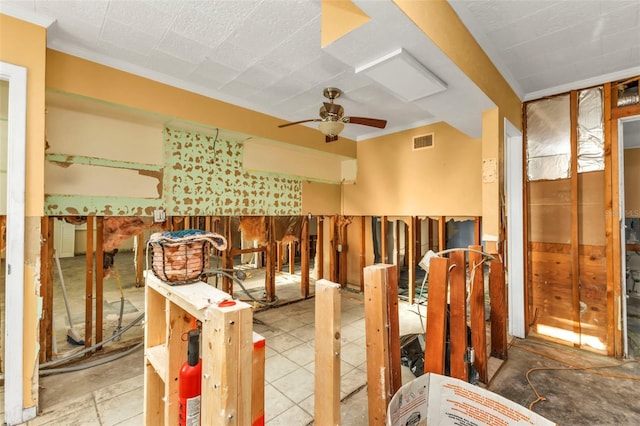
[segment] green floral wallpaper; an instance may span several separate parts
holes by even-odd
[[[164,171],[164,185],[165,203],[168,214],[189,216],[206,215],[299,215],[301,211],[301,180],[279,175],[265,173],[249,172],[242,168],[242,155],[243,145],[241,141],[230,140],[213,135],[172,128],[165,128],[164,139],[165,166]]]

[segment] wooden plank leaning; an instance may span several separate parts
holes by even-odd
[[[446,319],[448,277],[449,259],[440,257],[434,257],[430,260],[429,273],[429,305],[427,311],[427,322],[425,338],[425,354],[424,373],[432,372],[443,375],[445,370],[445,349],[447,317]]]
[[[368,396],[368,408],[369,424],[373,426],[384,424],[388,404],[395,393],[401,386],[399,327],[398,320],[397,274],[395,265],[378,264],[369,266],[364,269],[365,291],[365,316]]]
[[[318,280],[315,287],[315,366],[323,366],[315,369],[315,387],[314,396],[315,423],[321,425],[340,425],[340,391],[341,337],[341,308],[340,285],[327,280]]]

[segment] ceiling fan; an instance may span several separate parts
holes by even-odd
[[[308,119],[284,124],[277,126],[280,128],[308,122],[319,122],[318,128],[325,136],[327,142],[332,142],[338,140],[338,135],[343,130],[345,123],[357,124],[379,128],[385,128],[387,121],[385,120],[362,117],[344,116],[344,110],[342,106],[333,102],[343,93],[339,88],[329,87],[324,89],[323,94],[330,102],[323,102],[323,106],[320,107],[319,114],[320,118]]]

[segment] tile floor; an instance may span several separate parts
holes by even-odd
[[[304,425],[313,421],[314,345],[314,298],[291,303],[300,299],[299,277],[283,272],[276,275],[276,292],[283,307],[256,311],[254,329],[266,338],[265,417],[267,424]],[[82,371],[40,377],[40,414],[28,425],[133,425],[142,423],[143,395],[143,352],[139,351],[123,359]],[[366,382],[366,371],[364,335],[364,305],[360,294],[344,292],[342,299],[342,377],[341,396],[345,397],[362,388]],[[84,257],[60,259],[71,310],[72,322],[80,335],[84,337]],[[123,325],[127,324],[144,311],[144,288],[136,288],[130,253],[118,253],[117,266],[124,292],[125,302]],[[68,323],[61,290],[59,274],[55,270],[54,279],[54,323],[55,353],[60,357],[79,349],[66,341]],[[115,278],[109,278],[104,285],[104,337],[110,337],[117,325],[121,295]],[[249,271],[249,278],[243,283],[256,298],[263,297],[263,278],[260,271]],[[137,326],[129,330],[115,346],[123,346],[140,341],[143,334],[143,327]],[[236,284],[235,294],[242,299],[249,299]],[[355,414],[366,423],[366,396],[364,413]],[[0,416],[3,412],[4,396],[0,394]],[[354,410],[345,410],[350,415]]]
[[[265,419],[267,425],[305,425],[313,423],[314,403],[314,333],[315,299],[312,298],[276,308],[259,311],[254,314],[254,330],[266,338],[265,397]],[[127,357],[109,364],[77,372],[41,377],[41,412],[35,420],[28,422],[28,426],[52,425],[84,425],[117,426],[142,424],[143,399],[143,361],[142,350]],[[361,294],[343,291],[341,298],[342,357],[341,368],[341,396],[343,400],[343,424],[358,426],[368,424],[366,413],[366,359],[364,305]],[[401,303],[402,332],[420,327],[418,317],[410,311],[415,308]],[[87,382],[94,385],[87,388]]]

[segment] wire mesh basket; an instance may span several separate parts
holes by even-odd
[[[212,246],[220,250],[226,249],[226,240],[218,234],[205,232],[197,230],[185,230],[187,231],[157,233],[152,235],[149,242],[152,252],[151,269],[158,278],[170,284],[184,284],[198,281],[203,274],[209,267],[210,250]]]

